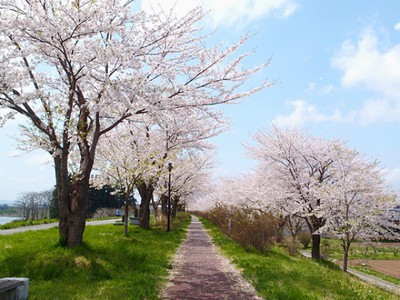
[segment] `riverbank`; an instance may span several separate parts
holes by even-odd
[[[0,225],[6,224],[12,222],[14,220],[18,219],[18,217],[4,216],[0,216]]]

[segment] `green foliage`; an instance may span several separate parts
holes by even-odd
[[[16,216],[18,214],[18,210],[14,207],[10,206],[7,204],[0,204],[0,216]]]
[[[123,199],[119,195],[115,194],[115,190],[109,186],[105,186],[98,189],[93,187],[89,187],[88,196],[88,218],[91,218],[95,211],[100,208],[109,208],[116,209],[120,207],[123,203]],[[57,190],[55,189],[52,195],[52,199],[50,205],[50,218],[59,218],[58,205],[58,199]],[[129,199],[132,205],[135,201],[132,197]]]
[[[190,222],[188,218],[183,218],[179,224],[175,224],[175,230],[168,233],[161,230],[143,230],[136,226],[130,227],[128,236],[124,236],[121,227],[111,225],[87,226],[84,236],[85,244],[74,248],[65,248],[60,246],[58,242],[58,233],[56,228],[42,231],[33,231],[12,235],[0,236],[0,277],[30,277],[29,299],[157,299],[159,291],[167,275],[167,271],[170,267],[170,261],[185,234],[185,229]]]
[[[266,254],[245,251],[245,249],[223,234],[211,223],[203,219],[201,219],[206,228],[210,230],[213,240],[239,269],[242,270],[243,276],[254,285],[259,294],[265,299],[299,300],[322,299],[398,299],[396,296],[369,285],[348,274],[344,273],[337,267],[330,263],[322,263],[299,256],[295,257],[289,256],[284,249],[277,247],[272,247],[270,251]]]

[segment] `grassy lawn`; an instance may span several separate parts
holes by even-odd
[[[240,246],[224,235],[213,225],[208,221],[201,219],[206,228],[209,229],[214,242],[231,260],[242,272],[244,277],[253,284],[261,296],[266,299],[298,300],[303,299],[386,299],[398,299],[398,296],[389,293],[369,285],[348,274],[345,274],[331,263],[325,262],[320,263],[301,257],[292,257],[287,254],[286,250],[278,247],[273,248],[268,254],[261,254],[256,252],[246,251]]]
[[[0,277],[29,277],[30,281],[29,299],[142,299],[158,299],[159,289],[165,281],[170,266],[170,261],[185,234],[185,229],[190,222],[190,218],[176,218],[180,221],[174,224],[174,230],[168,233],[163,229],[144,230],[134,226],[129,226],[129,236],[123,236],[123,226],[106,225],[98,226],[87,226],[84,235],[84,245],[69,249],[63,248],[58,245],[58,229],[54,228],[49,230],[33,231],[11,235],[0,236]]]

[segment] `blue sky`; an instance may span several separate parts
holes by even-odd
[[[224,176],[233,175],[250,170],[254,163],[246,157],[246,151],[242,145],[251,143],[251,135],[261,129],[270,127],[273,123],[283,126],[297,126],[306,128],[314,135],[347,140],[350,146],[381,162],[388,184],[395,188],[400,189],[400,39],[400,4],[399,0],[383,1],[354,0],[350,1],[281,0],[227,1],[194,0],[177,2],[176,7],[178,13],[183,13],[190,5],[202,3],[210,12],[203,25],[211,30],[218,28],[213,39],[227,44],[234,43],[242,35],[249,33],[254,35],[243,50],[256,50],[243,67],[253,67],[271,58],[271,65],[249,83],[250,87],[267,78],[277,84],[252,96],[239,105],[230,105],[222,108],[231,120],[231,129],[213,140],[218,150],[219,166],[215,173]],[[54,173],[46,153],[37,151],[14,158],[16,142],[10,136],[19,134],[14,120],[0,130],[0,201],[15,200],[21,192],[43,190],[54,186]],[[140,4],[147,10],[149,1],[153,1],[153,7],[158,7],[154,0],[144,0]],[[161,5],[168,8],[176,1],[163,1]]]

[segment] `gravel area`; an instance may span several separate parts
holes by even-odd
[[[210,237],[199,221],[196,217],[192,217],[192,222],[189,228],[187,238],[178,250],[173,263],[173,268],[170,274],[170,279],[162,295],[162,299],[197,300],[203,299],[212,300],[221,300],[225,299],[244,300],[260,299],[251,285],[243,279],[238,270],[224,257],[218,252],[212,243]]]

